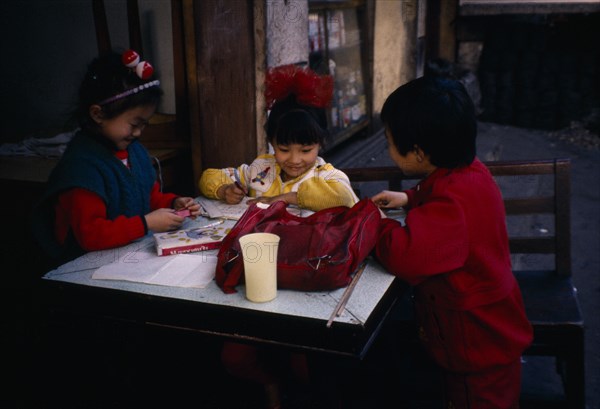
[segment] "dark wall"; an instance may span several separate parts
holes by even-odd
[[[22,136],[43,129],[60,129],[67,122],[75,104],[77,88],[85,70],[85,64],[93,58],[97,51],[90,1],[48,0],[6,0],[0,3],[0,48],[2,52],[2,64],[0,64],[0,101],[2,101],[2,119],[0,123],[0,142],[20,140]]]
[[[600,109],[600,47],[596,44],[600,36],[600,14],[576,15],[529,16],[502,16],[484,19],[486,28],[478,74],[482,97],[482,119],[490,121],[532,128],[555,129],[567,127],[573,120],[580,120],[590,115],[593,109]]]

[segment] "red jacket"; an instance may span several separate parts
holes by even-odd
[[[380,238],[376,247],[376,256],[389,271],[414,286],[415,306],[422,341],[437,362],[446,369],[457,372],[473,372],[515,361],[532,340],[532,328],[525,314],[520,289],[512,273],[504,208],[500,192],[487,168],[477,158],[470,166],[454,169],[439,168],[408,192],[409,198],[405,226],[391,219],[383,219],[380,229]]]

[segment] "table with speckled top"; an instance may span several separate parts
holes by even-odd
[[[92,278],[94,271],[105,264],[126,259],[132,261],[143,252],[155,252],[152,236],[148,235],[141,240],[120,248],[88,253],[45,274],[42,278],[42,301],[51,314],[83,314],[146,325],[189,331],[209,336],[257,344],[267,344],[290,349],[330,353],[361,358],[365,355],[395,303],[403,294],[406,287],[374,260],[370,258],[339,315],[333,313],[344,297],[345,288],[319,292],[308,292],[279,289],[275,300],[263,303],[250,302],[245,298],[243,284],[237,287],[237,293],[225,294],[213,280],[204,288],[173,287],[120,280],[101,280]],[[192,253],[201,258],[209,252]]]

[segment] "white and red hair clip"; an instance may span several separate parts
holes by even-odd
[[[129,49],[123,53],[121,58],[124,65],[129,68],[136,72],[136,73],[140,79],[145,80],[149,79],[153,74],[154,70],[151,64],[146,61],[140,61],[140,56],[136,51]]]
[[[138,53],[133,50],[127,50],[122,54],[121,59],[122,63],[136,73],[139,78],[145,81],[151,78],[154,70],[151,64],[145,61],[140,61],[140,57]],[[157,87],[161,84],[159,80],[152,80],[154,81],[149,81],[103,100],[97,103],[100,105],[105,105],[145,90],[152,87]]]

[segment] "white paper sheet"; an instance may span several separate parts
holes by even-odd
[[[214,277],[217,260],[217,256],[213,254],[201,253],[203,254],[181,254],[169,256],[142,258],[131,260],[122,259],[116,262],[105,265],[97,269],[92,275],[92,279],[119,280],[132,281],[165,286],[182,287],[203,288],[211,282]]]
[[[240,203],[236,204],[228,204],[219,200],[205,198],[201,196],[196,199],[206,213],[205,216],[212,218],[220,218],[234,220],[238,220],[244,213],[248,207],[247,201],[253,198],[248,197],[244,197]]]

